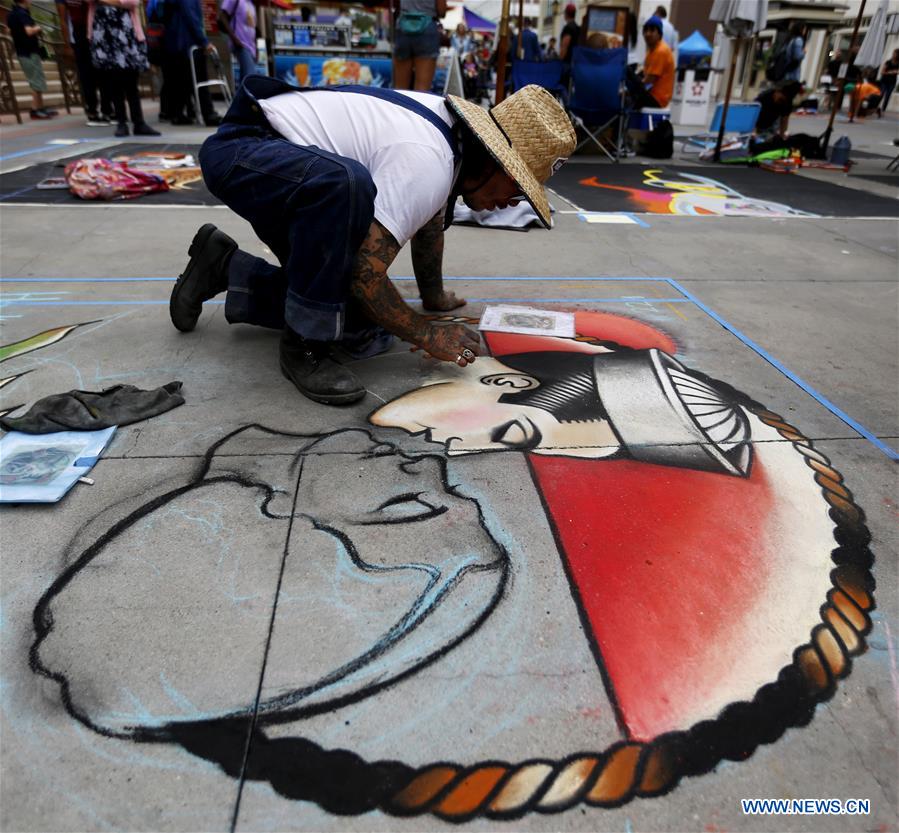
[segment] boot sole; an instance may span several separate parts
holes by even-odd
[[[188,250],[190,259],[184,271],[177,279],[170,297],[170,317],[174,326],[181,332],[190,332],[195,328],[199,315],[199,311],[191,324],[182,326],[176,320],[175,308],[179,300],[181,291],[191,278],[193,271],[195,255],[203,248],[217,228],[212,224],[204,224],[195,235]]]
[[[364,398],[366,392],[364,389],[360,391],[344,394],[330,394],[332,395],[319,394],[312,392],[300,385],[290,374],[286,368],[283,361],[280,361],[280,369],[285,378],[290,382],[306,397],[321,404],[332,405],[351,404]]]

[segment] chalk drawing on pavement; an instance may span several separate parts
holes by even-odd
[[[768,217],[817,216],[791,207],[785,204],[746,196],[720,181],[700,175],[682,173],[680,179],[664,179],[662,169],[644,169],[644,188],[636,188],[605,183],[595,176],[580,180],[580,185],[624,192],[637,209],[650,213],[698,216],[706,215],[715,216]]]
[[[131,741],[177,744],[236,778],[269,783],[278,794],[345,815],[379,810],[401,816],[429,813],[457,823],[477,816],[508,820],[532,812],[559,812],[578,804],[606,807],[671,791],[684,776],[704,775],[722,760],[743,760],[791,727],[805,725],[864,649],[874,603],[869,530],[841,475],[799,430],[741,392],[678,361],[672,338],[641,322],[604,313],[577,313],[576,340],[489,333],[490,354],[463,371],[446,366],[429,384],[395,398],[371,414],[373,426],[306,437],[248,425],[215,442],[192,477],[118,516],[104,516],[99,538],[66,554],[67,567],[35,607],[31,670],[56,682],[68,714],[101,735]],[[535,729],[531,756],[519,760],[471,759],[463,742],[453,758],[429,761],[425,749],[380,759],[304,737],[303,720],[331,715],[423,679],[439,703],[443,682],[422,673],[453,667],[453,651],[488,629],[506,598],[511,570],[509,549],[490,524],[489,489],[473,497],[447,473],[450,462],[498,452],[525,454],[533,498],[542,506],[581,625],[565,638],[587,642],[601,674],[614,742],[559,757],[548,756]],[[434,453],[405,450],[397,443],[406,433],[434,446]],[[259,659],[270,634],[269,674],[257,692]],[[505,648],[499,640],[489,661],[502,668]],[[553,709],[553,698],[534,696],[535,709]],[[320,632],[330,633],[327,651],[315,650]],[[165,656],[165,668],[132,659]],[[132,627],[132,611],[143,610],[143,628]]]

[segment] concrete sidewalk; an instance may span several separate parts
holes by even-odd
[[[226,324],[221,298],[207,305],[195,333],[178,334],[168,321],[167,298],[196,227],[211,220],[255,254],[272,257],[245,223],[227,210],[130,205],[2,206],[2,345],[65,325],[79,325],[59,341],[2,361],[0,380],[26,373],[0,389],[0,410],[61,391],[184,381],[185,405],[120,430],[90,477],[56,505],[7,506],[2,509],[2,829],[7,830],[439,830],[457,822],[470,829],[620,831],[887,831],[897,827],[896,464],[888,452],[899,445],[896,219],[640,216],[645,224],[591,224],[556,196],[556,229],[524,233],[455,227],[448,232],[445,274],[469,303],[457,315],[472,319],[498,301],[578,311],[576,343],[488,336],[489,353],[464,374],[409,353],[407,344],[353,365],[370,393],[359,405],[334,410],[304,400],[279,374],[276,332]],[[868,800],[864,815],[745,815],[742,798]],[[416,302],[411,259],[404,251],[392,271],[401,294]],[[557,420],[537,394],[563,398],[570,409]],[[36,160],[72,153],[63,146],[28,154]]]

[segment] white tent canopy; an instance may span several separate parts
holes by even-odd
[[[711,20],[719,21],[723,26],[726,34],[731,37],[748,37],[764,29],[767,21],[767,0],[715,0],[709,16]]]
[[[884,0],[877,9],[872,19],[855,60],[855,65],[861,67],[879,67],[884,58],[885,45],[887,32],[887,2]]]

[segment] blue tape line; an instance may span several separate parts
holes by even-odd
[[[23,194],[33,189],[34,187],[33,185],[29,185],[14,192],[7,194],[0,195],[0,201],[10,199]]]
[[[503,281],[518,282],[532,281],[547,282],[667,282],[670,278],[660,277],[606,277],[584,276],[504,276],[500,277],[478,276],[445,276],[444,281],[476,281],[499,282]],[[80,277],[70,278],[34,277],[7,277],[0,279],[0,283],[53,283],[130,282],[174,282],[176,277]],[[407,276],[392,277],[392,281],[414,281],[415,277]]]
[[[557,298],[508,297],[502,298],[466,298],[469,303],[479,302],[484,303],[510,303],[514,305],[537,302],[544,303],[584,303],[588,302],[607,303],[690,303],[689,299],[679,298],[664,298],[637,296],[627,296],[615,298],[603,298],[599,297],[579,298],[571,297]],[[406,303],[421,303],[418,299],[405,298]]]
[[[73,144],[67,142],[66,144],[50,143],[40,146],[0,156],[0,161],[4,161],[17,158],[24,156],[61,148],[72,147],[77,144],[103,141],[96,139],[80,139]]]
[[[43,146],[33,148],[0,156],[0,161],[5,161],[23,156],[46,151],[52,149],[59,147],[60,146],[47,144]]]
[[[768,362],[824,407],[893,460],[899,460],[899,453],[883,442],[872,432],[853,419],[787,368],[779,361],[733,326],[673,279],[668,279],[668,283],[747,346]]]
[[[636,214],[632,213],[628,213],[627,216],[631,217],[636,223],[642,227],[647,228],[651,228],[651,225]]]
[[[86,301],[3,301],[0,296],[0,308],[16,306],[97,306],[103,305],[118,306],[153,305],[168,305],[170,300],[108,300]],[[219,305],[225,304],[225,300],[207,300],[204,304]]]
[[[130,282],[167,282],[171,283],[175,281],[176,277],[119,277],[97,278],[60,278],[38,277],[36,278],[0,278],[0,284],[7,283],[92,283],[97,282],[101,283]]]
[[[591,302],[602,303],[691,303],[687,298],[665,298],[634,296],[615,298],[520,298],[516,297],[494,298],[468,298],[468,303],[506,303],[521,304],[527,302],[554,303],[587,303]],[[30,307],[35,306],[48,307],[71,306],[125,306],[148,305],[168,305],[170,300],[91,300],[57,301],[18,300],[4,301],[0,298],[0,307]],[[217,305],[225,304],[225,300],[207,300],[204,304]],[[422,303],[419,299],[406,298],[407,303]]]

